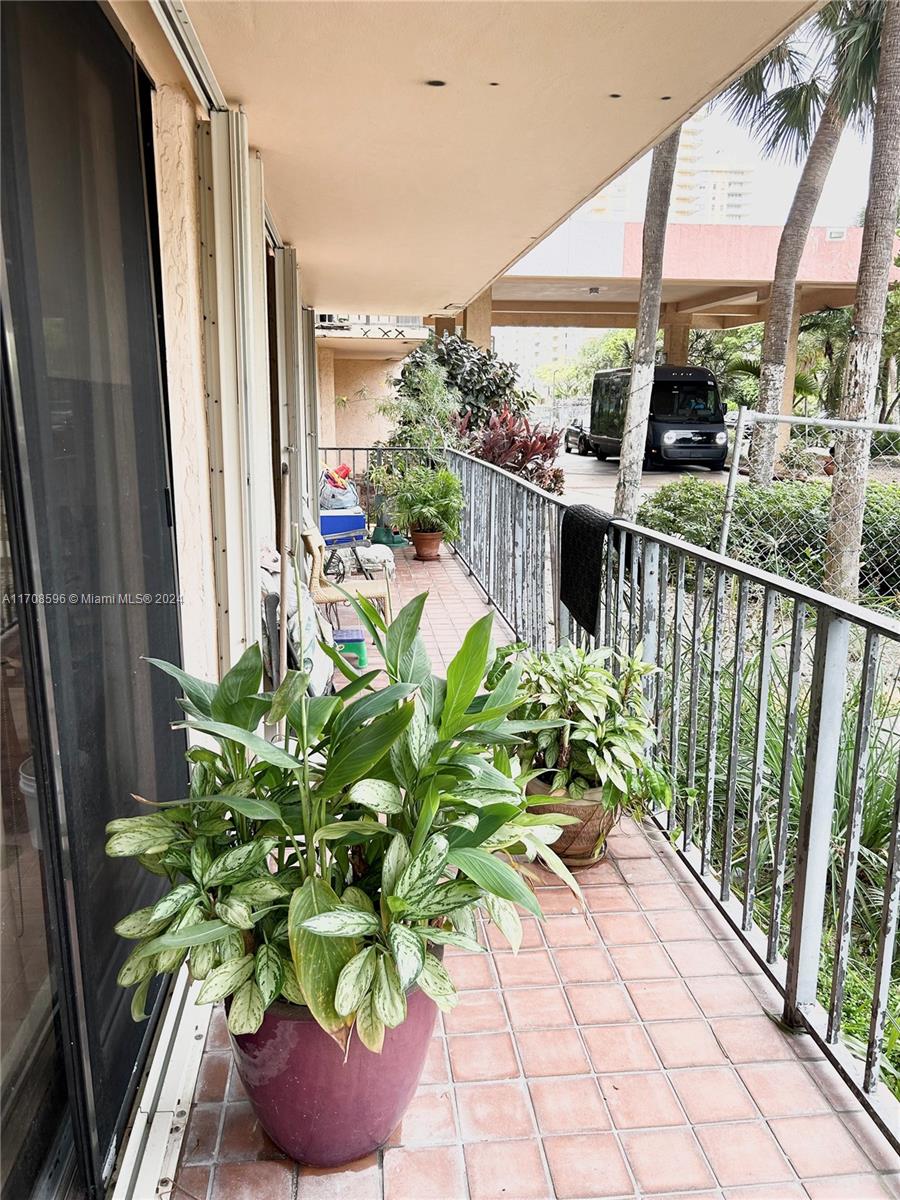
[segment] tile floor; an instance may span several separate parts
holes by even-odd
[[[386,1148],[348,1167],[329,1172],[299,1167],[284,1158],[257,1124],[233,1067],[222,1012],[214,1015],[186,1132],[174,1196],[181,1200],[594,1200],[600,1197],[703,1197],[735,1200],[900,1197],[900,1160],[807,1037],[788,1035],[777,1025],[778,997],[703,900],[661,835],[626,823],[611,838],[608,860],[580,876],[589,914],[580,916],[569,892],[553,885],[539,888],[545,921],[526,920],[524,948],[514,957],[491,930],[485,955],[451,953],[446,962],[463,995],[458,1008],[437,1023],[419,1092]],[[461,567],[446,553],[441,563],[427,567],[401,552],[395,591],[401,604],[423,586],[431,588],[423,631],[436,664],[448,661],[468,624],[485,609]]]

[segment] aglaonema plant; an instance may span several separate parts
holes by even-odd
[[[529,814],[519,783],[518,745],[541,724],[509,719],[521,702],[517,664],[489,678],[491,615],[474,623],[443,678],[434,674],[418,630],[426,595],[413,599],[389,626],[371,603],[353,602],[384,661],[388,684],[376,687],[377,670],[360,674],[334,651],[329,651],[347,681],[334,695],[310,697],[306,675],[290,670],[274,694],[261,694],[262,660],[258,646],[251,646],[218,685],[196,680],[170,664],[150,660],[181,683],[185,719],[176,725],[213,738],[218,748],[192,747],[189,797],[147,804],[153,811],[109,823],[107,854],[136,857],[143,867],[168,879],[171,888],[159,901],[120,920],[116,931],[137,942],[117,977],[123,986],[135,986],[131,1013],[141,1020],[153,977],[177,971],[186,960],[203,1002],[228,1001],[228,1026],[234,1034],[255,1032],[275,1000],[307,1006],[318,1024],[344,1046],[352,1027],[369,1050],[380,1051],[385,1031],[405,1020],[407,991],[416,985],[446,1011],[457,1002],[456,990],[440,959],[442,945],[477,950],[479,922],[491,919],[516,951],[523,936],[518,906],[540,917],[539,905],[527,879],[529,861],[539,856],[577,892],[577,885],[550,846],[569,817]],[[275,743],[257,732],[262,724],[284,730]]]

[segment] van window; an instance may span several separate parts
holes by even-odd
[[[723,419],[715,382],[702,380],[670,380],[655,382],[652,390],[650,414],[655,419],[675,421],[706,422],[718,422]]]

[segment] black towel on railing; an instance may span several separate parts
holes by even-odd
[[[613,516],[588,505],[573,505],[565,510],[562,523],[560,555],[560,599],[577,623],[590,633],[596,632],[602,577],[604,543]]]

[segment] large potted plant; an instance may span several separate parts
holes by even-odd
[[[535,824],[514,774],[509,751],[534,725],[507,719],[518,705],[519,666],[507,669],[487,691],[483,683],[489,669],[490,614],[473,625],[443,678],[434,676],[418,631],[425,595],[412,600],[388,627],[374,607],[361,599],[356,610],[386,664],[387,685],[375,690],[376,671],[360,674],[331,652],[348,682],[333,696],[308,697],[306,676],[290,671],[275,694],[260,694],[262,661],[253,645],[217,685],[194,679],[170,664],[156,663],[183,686],[184,727],[208,736],[217,748],[192,747],[189,797],[159,802],[134,798],[146,811],[109,824],[107,854],[136,857],[142,867],[167,879],[168,889],[156,903],[122,918],[115,929],[136,943],[117,976],[121,985],[135,987],[131,1013],[141,1020],[152,979],[188,966],[204,1003],[225,1002],[237,1067],[262,1126],[285,1152],[301,1162],[332,1166],[368,1154],[388,1139],[416,1090],[437,1009],[452,1009],[458,996],[440,957],[446,944],[477,951],[480,914],[496,923],[516,951],[522,936],[517,904],[540,916],[537,900],[522,875],[538,853],[568,881],[568,873],[547,845],[568,818],[554,815]],[[262,721],[281,730],[276,741],[266,740],[257,730]]]
[[[416,550],[416,559],[432,561],[440,558],[440,548],[444,538],[454,540],[459,536],[460,518],[465,504],[460,479],[446,467],[414,464],[398,475],[392,499],[392,508],[395,519],[400,526],[408,528]]]
[[[624,810],[640,818],[652,804],[661,808],[669,802],[669,789],[665,775],[653,766],[650,756],[654,732],[643,690],[643,681],[655,669],[637,657],[619,656],[607,649],[584,650],[565,641],[558,649],[525,657],[520,687],[526,714],[547,722],[532,741],[527,793],[551,798],[547,804],[532,805],[532,813],[565,813],[574,819],[554,843],[554,850],[568,867],[590,866],[605,854],[607,837]],[[609,669],[614,661],[618,670]]]

